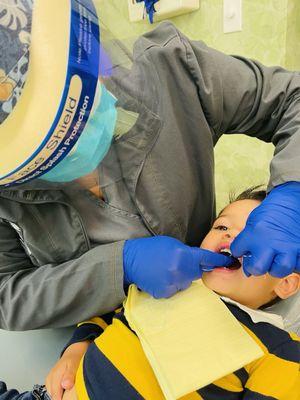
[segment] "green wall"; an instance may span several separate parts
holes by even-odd
[[[243,31],[227,34],[223,34],[223,0],[200,0],[201,7],[199,11],[174,18],[173,21],[179,29],[192,39],[201,39],[209,45],[229,54],[237,54],[256,59],[267,65],[280,65],[292,69],[300,69],[300,0],[243,0]],[[228,137],[222,137],[215,149],[217,205],[218,209],[226,204],[229,191],[239,192],[248,186],[268,182],[269,172],[269,162],[273,153],[273,146],[242,135],[235,135]],[[121,39],[130,39],[153,28],[147,21],[137,23],[129,23],[127,5],[127,0],[99,0],[102,18],[105,23],[115,36]]]
[[[300,70],[300,0],[289,0],[288,3],[287,33],[286,38],[286,68],[293,70]]]

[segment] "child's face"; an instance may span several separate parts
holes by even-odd
[[[261,276],[254,276],[246,277],[242,268],[233,270],[221,267],[222,268],[216,268],[211,272],[205,272],[203,275],[203,281],[207,287],[220,294],[247,306],[255,309],[271,301],[279,295],[278,288],[282,279],[273,277],[268,274]],[[229,249],[231,243],[234,239],[244,228],[248,217],[252,210],[261,203],[255,200],[241,200],[232,203],[225,208],[214,223],[212,228],[202,242],[201,247],[213,251],[218,252],[222,249]]]

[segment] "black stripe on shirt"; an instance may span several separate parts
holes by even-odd
[[[109,360],[98,348],[95,344],[91,344],[85,356],[83,365],[85,386],[90,400],[98,400],[102,399],[117,400],[145,400],[141,396]]]
[[[243,388],[244,387],[245,387],[247,381],[249,377],[249,375],[245,368],[242,368],[234,372],[234,375],[236,375],[240,381]]]
[[[87,323],[85,324],[80,325],[82,326],[77,327],[68,343],[65,346],[61,353],[61,357],[62,356],[66,349],[71,345],[75,343],[82,342],[88,340],[93,341],[99,336],[103,333],[103,329],[99,326],[95,324],[91,323]]]
[[[236,306],[228,303],[225,303],[228,308],[238,321],[239,321],[251,330],[257,337],[267,348],[270,353],[275,355],[285,360],[300,363],[300,342],[295,341],[290,337],[289,333],[271,324],[266,322],[262,322],[254,323],[251,318],[247,313]]]
[[[224,400],[222,399],[231,400],[244,400],[244,399],[243,395],[244,391],[237,392],[229,391],[218,386],[213,384],[210,384],[201,389],[197,390],[197,394],[198,393],[202,396],[204,400]]]
[[[133,331],[129,325],[128,321],[126,319],[124,314],[124,310],[119,311],[121,312],[115,314],[114,317],[114,319],[117,319],[121,321],[129,330],[135,334],[136,334],[135,331]]]
[[[111,324],[114,316],[115,316],[116,312],[114,310],[113,312],[107,313],[101,316],[100,318],[103,319],[106,324],[109,325]]]
[[[252,391],[248,389],[245,389],[243,393],[244,393],[243,397],[241,398],[244,400],[278,400],[278,399],[271,396],[266,396],[262,394],[255,392]]]

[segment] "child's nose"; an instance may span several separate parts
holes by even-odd
[[[232,231],[234,230],[228,230],[224,232],[223,237],[223,238],[228,240],[229,239],[233,240],[236,237],[237,233],[235,232]]]

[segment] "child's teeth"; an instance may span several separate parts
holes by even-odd
[[[230,250],[231,249],[221,249],[220,252],[227,253],[228,255],[228,252],[231,256],[232,254]]]

